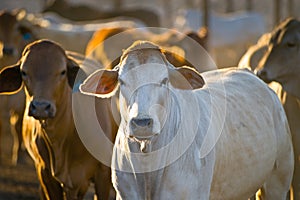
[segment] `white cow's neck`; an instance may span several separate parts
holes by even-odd
[[[165,146],[169,144],[177,133],[180,120],[180,110],[175,100],[176,99],[171,98],[169,106],[170,112],[167,120],[160,134],[151,138],[151,146],[152,152],[162,149]],[[143,173],[136,174],[132,177],[137,184],[136,185],[138,188],[140,198],[145,199],[152,199],[160,190],[160,183],[164,173],[164,169],[157,170],[157,168],[152,171]],[[125,142],[128,150],[132,152],[144,154],[140,152],[140,145],[138,142],[134,143],[124,136],[125,141],[120,141],[121,143]],[[164,151],[165,155],[161,155],[150,162],[155,162],[163,166],[165,162],[164,158],[169,156],[167,155],[173,152]],[[127,163],[127,165],[131,165],[132,169],[131,168],[132,172],[140,172],[140,167],[136,166],[136,164],[141,164],[135,161],[131,163]],[[131,162],[130,155],[126,161],[124,162]]]

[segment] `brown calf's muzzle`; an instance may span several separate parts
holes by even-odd
[[[37,100],[32,100],[29,107],[29,111],[28,115],[33,117],[36,119],[41,119],[54,118],[56,113],[56,107],[52,102],[45,100],[39,99]]]

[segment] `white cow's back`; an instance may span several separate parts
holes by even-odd
[[[276,165],[276,162],[281,159],[287,159],[287,163],[292,163],[291,158],[283,158],[280,154],[290,148],[291,150],[291,140],[287,120],[279,100],[274,92],[265,84],[253,75],[249,76],[250,72],[247,71],[235,73],[230,72],[223,69],[218,81],[214,80],[218,77],[214,71],[202,74],[208,83],[208,88],[213,88],[223,81],[225,92],[225,96],[221,95],[217,96],[219,102],[226,102],[226,117],[223,131],[216,145],[215,154],[216,158],[215,162],[214,173],[211,191],[211,199],[246,199],[257,190],[259,186],[263,185],[265,181],[271,174],[273,169]],[[227,73],[226,78],[221,77]],[[215,82],[210,85],[210,81]]]

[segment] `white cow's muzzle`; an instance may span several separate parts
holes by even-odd
[[[156,135],[153,131],[153,119],[147,116],[143,117],[138,117],[132,118],[129,122],[129,137],[133,137],[141,140],[148,139],[149,139],[155,135]]]

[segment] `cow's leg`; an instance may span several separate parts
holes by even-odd
[[[62,185],[58,181],[58,180],[53,177],[50,168],[50,158],[49,151],[47,147],[47,143],[44,139],[43,137],[37,137],[36,142],[36,146],[37,144],[38,151],[41,157],[37,157],[36,160],[41,162],[40,163],[36,163],[36,167],[39,180],[42,188],[42,192],[41,197],[45,196],[47,198],[45,199],[53,200],[51,199],[59,200],[63,200],[64,198],[64,193]]]
[[[40,186],[39,189],[40,195],[40,199],[43,200],[48,200],[49,199],[48,195],[44,192],[44,190],[42,186]]]
[[[294,200],[300,200],[300,146],[298,142],[300,141],[300,135],[297,133],[300,133],[300,131],[293,131],[297,134],[292,134],[294,150],[295,157],[294,155],[295,160],[293,180],[292,183],[294,193]]]
[[[265,200],[286,200],[289,190],[291,184],[291,180],[293,175],[294,164],[293,149],[291,145],[289,148],[287,148],[281,152],[275,164],[271,175],[265,183],[261,189],[261,195],[260,199]]]
[[[74,199],[79,200],[83,200],[88,188],[88,184],[86,188],[85,186],[83,190],[77,190],[71,189],[71,190],[67,188],[63,188],[65,189],[66,199],[69,200],[74,200],[72,199],[76,200]]]
[[[12,156],[12,164],[15,165],[16,165],[19,157],[19,154],[22,141],[22,119],[24,118],[16,114],[12,114],[11,117],[10,121],[11,129],[11,133],[13,137],[13,141]]]
[[[41,199],[45,199],[50,200],[54,199],[57,200],[64,200],[64,196],[63,189],[61,185],[52,175],[49,169],[46,169],[41,166],[39,166],[37,167],[38,175],[41,185]]]
[[[13,145],[12,158],[12,162],[15,166],[20,158],[22,160],[20,161],[25,161],[26,151],[21,148],[22,142],[23,141],[22,136],[22,127],[23,119],[25,108],[25,94],[23,89],[19,92],[9,97],[9,103],[12,104],[8,106],[11,108],[10,114],[11,116],[10,122],[11,126],[11,132],[13,136]]]
[[[13,124],[12,122],[11,127],[11,132],[13,135],[13,153],[12,162],[13,164],[22,163],[26,163],[26,158],[28,155],[25,149],[22,149],[23,138],[22,137],[22,130],[23,116],[23,112],[22,114],[18,114],[18,116],[15,123]]]
[[[17,153],[18,159],[24,160],[26,155],[27,155],[25,150],[23,149],[22,148],[22,129],[23,117],[23,113],[20,117],[19,115],[18,121],[17,121],[15,126],[17,134],[18,142],[17,141],[18,148]]]
[[[80,183],[80,185],[73,185],[73,187],[71,188],[66,187],[68,186],[63,187],[65,195],[66,195],[66,199],[71,200],[75,199],[78,200],[83,200],[85,195],[86,194],[89,187],[89,180],[82,180]]]
[[[94,180],[95,180],[95,188],[96,194],[98,199],[108,200],[109,199],[115,199],[115,195],[111,180],[111,172],[110,168],[106,166],[101,164],[99,168],[96,173]]]
[[[13,137],[13,141],[12,156],[11,161],[13,166],[14,164],[14,167],[17,163],[18,157],[19,143],[18,134],[16,130],[15,124],[11,124],[11,133]]]

